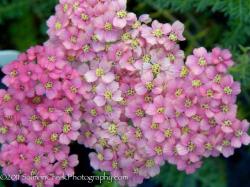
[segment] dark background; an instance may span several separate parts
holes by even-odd
[[[177,19],[185,23],[185,36],[188,40],[181,44],[187,55],[191,53],[193,48],[203,46],[210,49],[215,46],[219,46],[231,49],[233,53],[236,66],[230,70],[236,80],[240,81],[242,86],[242,92],[237,101],[239,106],[238,113],[239,118],[250,120],[250,98],[249,94],[250,82],[250,44],[250,0],[128,0],[128,10],[135,12],[139,15],[143,13],[149,13],[154,18],[164,22],[172,22]],[[162,167],[160,174],[151,180],[147,180],[140,186],[145,187],[157,186],[172,187],[250,187],[250,147],[244,147],[236,151],[234,155],[227,159],[221,158],[211,158],[204,160],[204,165],[195,174],[189,175],[177,171],[175,166],[166,165]],[[57,0],[0,0],[0,50],[11,49],[24,51],[32,45],[41,44],[47,40],[46,29],[47,31],[46,22],[49,16],[53,14]],[[76,169],[76,175],[98,175],[102,174],[94,172],[89,165],[88,153],[92,151],[74,143],[71,147],[72,153],[78,153],[80,160],[80,164]],[[91,184],[85,181],[62,181],[59,186],[79,186],[83,187],[92,186],[112,187],[119,186],[115,183]],[[17,187],[26,186],[18,182],[13,184],[11,181],[0,181],[0,187]],[[0,73],[0,78],[2,78],[2,73]]]

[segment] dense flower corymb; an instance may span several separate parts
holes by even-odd
[[[73,168],[78,164],[77,155],[70,155],[69,145],[73,140],[94,150],[89,156],[91,166],[97,170],[109,171],[112,176],[128,176],[127,180],[118,182],[122,185],[135,186],[143,181],[158,174],[161,166],[167,162],[176,165],[178,169],[191,174],[202,165],[203,157],[224,155],[226,158],[234,153],[234,149],[250,143],[250,138],[248,134],[249,123],[245,120],[241,121],[236,116],[237,108],[236,103],[236,97],[240,92],[240,86],[227,71],[233,65],[232,54],[227,50],[216,47],[210,52],[202,47],[193,50],[193,54],[185,58],[184,53],[180,48],[179,42],[185,40],[183,36],[184,26],[181,22],[177,21],[171,24],[154,21],[147,15],[143,15],[137,18],[135,14],[126,10],[126,0],[61,0],[56,7],[56,14],[48,20],[48,32],[50,39],[42,46],[32,47],[25,53],[21,54],[17,60],[4,67],[3,71],[6,75],[3,79],[3,83],[8,87],[7,91],[0,89],[0,141],[3,145],[0,154],[0,163],[5,174],[13,174],[20,173],[33,176],[46,175],[73,175]],[[52,186],[61,182],[51,177],[51,180],[23,180],[22,182],[34,186]]]

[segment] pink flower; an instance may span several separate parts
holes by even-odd
[[[63,120],[62,123],[63,123],[62,126],[62,132],[59,137],[59,141],[60,143],[68,145],[71,141],[76,141],[79,135],[78,129],[79,130],[81,126],[81,125],[79,121],[73,121],[67,120]]]
[[[64,112],[60,110],[56,108],[55,109],[55,104],[51,103],[49,100],[45,100],[43,104],[38,105],[36,110],[43,119],[48,119],[54,121],[55,121],[61,117],[63,113]]]
[[[97,141],[97,137],[93,134],[94,129],[91,125],[84,123],[86,124],[83,124],[80,130],[80,134],[77,140],[79,144],[82,144],[86,146],[87,147],[92,148]]]
[[[58,160],[58,161],[55,165],[55,171],[56,175],[61,176],[73,176],[74,174],[74,167],[78,165],[79,163],[78,156],[76,155],[71,155],[64,159],[60,160]]]
[[[163,103],[164,99],[164,97],[162,96],[156,96],[154,99],[152,104],[149,104],[145,107],[146,111],[147,114],[153,117],[153,121],[157,123],[161,123],[165,121],[163,120],[166,120],[165,108],[167,107],[165,103]]]
[[[110,62],[102,61],[100,63],[92,64],[91,69],[91,70],[85,73],[85,78],[87,82],[94,82],[98,79],[101,78],[101,80],[105,83],[110,83],[114,80],[115,76],[114,75],[110,70],[111,70],[111,66]]]
[[[69,50],[78,50],[82,47],[82,43],[84,43],[84,42],[87,38],[86,34],[82,31],[77,28],[73,27],[67,27],[69,28],[65,28],[60,35],[60,40],[61,38],[64,47]]]
[[[97,94],[94,99],[94,103],[95,102],[97,106],[103,106],[107,103],[112,102],[112,101],[117,102],[122,100],[121,93],[120,89],[119,91],[119,86],[117,82],[114,82],[106,85],[102,83],[99,84],[96,88]]]
[[[210,55],[208,54],[206,49],[202,47],[201,47],[193,50],[193,55],[188,56],[187,59],[186,64],[195,75],[199,75],[204,72],[205,68],[211,63],[210,60]]]
[[[156,20],[152,22],[152,27],[149,27],[145,25],[143,25],[141,29],[142,35],[142,37],[146,39],[149,44],[153,45],[158,44],[156,43],[163,44],[166,40],[166,36],[171,30],[171,25],[169,24],[161,24]]]
[[[113,154],[111,150],[109,149],[101,149],[96,153],[93,152],[89,154],[90,161],[90,165],[96,170],[100,169],[105,168],[105,165],[113,158]]]
[[[231,145],[236,148],[242,147],[241,146],[242,144],[247,145],[250,143],[250,138],[248,134],[247,135],[247,131],[249,127],[249,123],[245,120],[241,121],[243,122],[237,121],[236,122],[232,124],[232,128],[234,129],[234,137],[232,138]]]
[[[46,96],[50,99],[54,99],[58,96],[59,92],[60,90],[61,92],[61,84],[58,80],[54,80],[47,78],[49,77],[44,77],[39,84],[35,87],[36,93],[37,95],[41,95],[46,94]]]
[[[121,7],[120,10],[119,9],[116,13],[116,16],[114,17],[113,24],[115,27],[122,29],[128,24],[126,23],[130,23],[130,24],[134,22],[137,19],[135,14],[133,13],[128,12]]]
[[[101,41],[108,42],[114,42],[118,40],[121,34],[121,31],[114,27],[113,22],[114,14],[116,13],[110,12],[103,15],[104,16],[99,17],[94,20],[94,24],[97,30],[96,31],[97,36],[99,37]]]
[[[70,81],[67,81],[67,80],[63,82],[62,89],[64,90],[67,97],[69,99],[75,103],[76,104],[82,101],[82,98],[85,94],[86,96],[84,85],[81,79],[80,78],[76,78]]]
[[[215,66],[217,71],[225,73],[229,67],[233,66],[234,63],[232,59],[232,56],[229,50],[225,49],[221,49],[217,47],[213,49],[211,55],[211,61]]]
[[[2,68],[3,73],[7,75],[2,79],[2,82],[7,86],[9,86],[18,81],[20,73],[19,72],[20,67],[23,66],[19,61],[15,61],[13,62],[8,64]]]
[[[240,84],[238,82],[234,82],[233,77],[231,75],[227,75],[222,78],[220,85],[216,86],[214,86],[214,89],[219,92],[222,96],[222,101],[225,103],[234,103],[236,101],[236,97],[235,96],[239,94],[241,90],[240,88]]]
[[[24,83],[31,82],[29,81],[34,81],[38,80],[40,75],[43,71],[41,67],[37,64],[30,63],[28,64],[20,67],[20,81]]]
[[[59,47],[51,46],[47,46],[45,49],[45,53],[39,57],[38,62],[39,65],[44,68],[48,69],[50,71],[56,69],[54,68],[62,69],[66,64],[64,53],[64,51]]]

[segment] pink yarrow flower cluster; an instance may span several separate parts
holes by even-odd
[[[0,163],[3,168],[3,173],[7,175],[17,175],[34,176],[29,179],[23,178],[21,182],[34,186],[53,186],[60,183],[59,177],[52,177],[56,176],[74,175],[74,167],[78,165],[78,160],[77,155],[70,155],[70,150],[69,146],[70,142],[77,140],[81,126],[80,120],[82,115],[81,108],[81,103],[87,95],[83,81],[79,73],[66,63],[65,56],[61,56],[58,51],[49,47],[36,46],[31,48],[19,56],[17,60],[5,66],[2,70],[6,75],[2,81],[9,88],[6,90],[0,90],[0,141],[2,145],[0,155]],[[39,177],[40,176],[48,176],[48,179]]]
[[[171,24],[154,21],[147,15],[143,15],[137,18],[135,14],[126,10],[126,0],[61,0],[56,7],[56,13],[47,22],[49,27],[48,32],[50,38],[43,47],[35,47],[30,49],[15,61],[4,67],[3,71],[6,75],[3,81],[9,88],[0,92],[0,140],[4,145],[0,154],[0,163],[3,167],[3,172],[9,174],[21,171],[26,174],[39,175],[39,174],[70,175],[78,162],[76,155],[69,155],[69,143],[76,140],[81,144],[94,150],[89,156],[91,166],[96,170],[108,171],[113,176],[128,176],[128,180],[118,181],[121,185],[135,186],[147,179],[156,175],[160,172],[160,167],[167,162],[176,165],[178,169],[187,173],[194,173],[197,168],[201,167],[203,158],[211,156],[215,157],[221,154],[227,157],[233,154],[235,149],[250,143],[250,138],[247,132],[249,125],[247,121],[237,119],[236,97],[240,92],[240,86],[227,71],[233,64],[232,55],[228,50],[216,48],[209,52],[203,47],[195,49],[185,60],[184,52],[180,49],[179,42],[185,40],[183,35],[184,25],[178,21]],[[33,186],[37,185],[52,186],[61,182],[54,180],[47,181],[21,181]]]

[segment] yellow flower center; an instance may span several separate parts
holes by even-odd
[[[210,118],[209,121],[208,121],[211,126],[216,126],[217,123],[216,122],[215,118]]]
[[[82,48],[83,52],[85,53],[89,52],[90,48],[90,45],[89,44],[85,44]]]
[[[172,62],[174,62],[176,58],[172,53],[169,53],[167,56],[168,59]]]
[[[197,88],[201,86],[202,84],[200,80],[193,80],[192,82],[192,86]]]
[[[36,96],[32,99],[32,103],[35,104],[40,104],[42,102],[42,98],[40,96]]]
[[[5,94],[3,97],[3,101],[5,102],[9,102],[12,98],[13,97],[9,94]]]
[[[18,73],[16,70],[12,70],[10,73],[10,74],[12,77],[16,77],[18,74]]]
[[[24,143],[26,139],[24,136],[24,135],[19,134],[18,136],[17,134],[16,141],[19,143]]]
[[[181,132],[184,136],[184,134],[189,134],[190,130],[188,126],[185,126],[181,128]]]
[[[159,123],[157,123],[153,122],[151,125],[151,129],[158,129],[159,127]]]
[[[98,42],[99,40],[98,35],[97,34],[93,34],[91,38],[93,40],[91,41]]]
[[[240,129],[236,131],[235,134],[236,137],[241,137],[243,135],[243,131]]]
[[[104,26],[104,29],[107,31],[111,31],[113,28],[112,24],[108,22],[106,22]]]
[[[156,165],[155,164],[155,163],[153,159],[150,159],[146,161],[145,165],[147,168],[151,168]]]
[[[129,96],[133,96],[135,94],[135,90],[133,88],[129,88],[127,91],[127,95]]]
[[[48,82],[45,84],[45,88],[48,89],[52,89],[53,87],[53,83],[52,82]]]
[[[63,133],[65,133],[65,134],[70,132],[71,130],[71,124],[69,123],[65,123],[63,126]]]
[[[53,63],[54,62],[56,61],[56,57],[54,56],[48,56],[48,61]]]
[[[30,120],[30,121],[34,121],[38,120],[38,116],[36,115],[31,115]]]
[[[200,57],[202,58],[199,58],[198,63],[200,66],[206,66],[207,64],[207,63],[204,57]]]
[[[125,157],[128,158],[133,158],[134,156],[134,150],[129,150],[131,149],[125,151]]]
[[[123,17],[124,19],[127,15],[127,12],[125,10],[121,10],[117,12],[117,16],[122,19]]]
[[[68,163],[69,164],[67,160],[63,160],[62,162],[61,160],[61,166],[64,170],[65,169],[68,167]]]
[[[153,64],[152,67],[152,72],[155,76],[159,74],[160,72],[160,64],[156,63],[157,64]]]
[[[84,135],[86,138],[90,138],[92,135],[93,134],[89,131],[86,131],[85,130]]]
[[[122,134],[121,139],[123,143],[127,143],[128,142],[128,138],[126,134]]]
[[[129,40],[133,38],[132,37],[130,33],[128,32],[124,33],[121,37],[122,41],[124,41],[124,42]]]
[[[188,75],[189,71],[187,67],[186,66],[182,66],[180,74],[181,79],[182,78],[184,78]]]
[[[81,19],[84,21],[88,21],[89,20],[89,16],[87,14],[83,13],[81,15]]]
[[[115,123],[111,123],[108,128],[109,133],[113,135],[116,135],[117,133],[117,125]]]
[[[90,113],[93,117],[97,115],[97,110],[96,109],[92,109],[91,108]]]
[[[154,147],[156,148],[154,149],[157,155],[162,155],[163,153],[162,147],[160,146],[156,146],[158,147]]]
[[[113,169],[117,169],[118,167],[118,162],[116,161],[112,161],[112,167]]]
[[[172,129],[166,129],[164,132],[165,137],[168,138],[172,137],[173,131]]]
[[[104,158],[103,154],[99,153],[98,152],[97,157],[101,162],[102,160],[103,162]]]
[[[57,21],[55,24],[55,28],[56,30],[60,30],[62,28],[62,24],[61,23]]]
[[[137,128],[135,132],[135,136],[137,139],[141,139],[142,137],[142,132],[140,128]]]
[[[165,110],[164,107],[161,107],[157,109],[157,113],[160,114],[164,113]]]
[[[0,134],[4,135],[8,133],[9,130],[8,127],[1,126],[0,129]]]
[[[196,114],[192,116],[192,119],[198,122],[201,122],[202,121],[202,117]]]
[[[193,106],[191,105],[193,104],[191,99],[186,99],[185,102],[185,107],[189,108],[189,107]]]
[[[225,113],[229,112],[229,106],[224,104],[224,105],[221,106],[221,110]]]
[[[192,142],[190,141],[188,144],[188,150],[189,152],[193,152],[196,147],[196,145]]]
[[[39,156],[35,156],[33,160],[35,164],[36,162],[36,164],[40,163],[41,159],[41,157]]]
[[[96,71],[96,76],[99,77],[103,76],[104,74],[104,70],[101,68],[97,68]]]
[[[71,35],[70,40],[73,44],[76,44],[77,42],[77,37],[76,36],[72,36]]]
[[[137,39],[132,39],[131,42],[131,47],[135,49],[136,48],[139,46],[139,40]]]
[[[175,33],[170,33],[169,37],[169,41],[170,40],[174,42],[176,42],[178,39]]]
[[[224,93],[228,95],[231,95],[232,93],[232,89],[228,86],[227,85],[224,89]]]
[[[36,144],[38,145],[42,145],[43,144],[43,140],[41,138],[37,138],[35,141]]]
[[[105,105],[105,111],[108,113],[112,113],[113,111],[113,109],[111,105]]]
[[[142,108],[138,108],[135,113],[137,117],[143,117],[145,114],[144,110]]]
[[[57,133],[52,133],[50,137],[50,140],[53,142],[57,141],[59,136]]]
[[[230,120],[224,120],[223,123],[223,125],[227,127],[231,127],[232,123]]]
[[[147,82],[146,85],[145,85],[147,90],[150,91],[152,90],[154,86],[152,82]]]
[[[98,141],[99,144],[103,147],[105,147],[107,144],[107,140],[103,139],[105,138],[100,138]]]
[[[65,110],[66,113],[68,114],[72,114],[73,110],[73,108],[71,107],[67,107]]]
[[[211,151],[213,149],[213,145],[210,143],[205,143],[204,147],[206,148],[204,149]]]
[[[182,88],[178,88],[177,90],[176,88],[175,96],[178,97],[182,95],[183,91],[183,89]]]
[[[161,29],[157,29],[152,32],[155,37],[160,38],[163,36],[163,33]]]
[[[111,100],[112,98],[112,92],[108,90],[106,92],[105,90],[104,96],[107,100]]]
[[[218,84],[220,83],[222,78],[220,74],[217,74],[214,78],[214,80],[213,81]]]
[[[71,86],[70,89],[71,93],[77,94],[76,93],[78,92],[78,88],[74,87],[76,86]]]
[[[152,58],[150,54],[145,54],[142,58],[143,62],[148,63],[150,63]]]
[[[147,103],[151,103],[153,100],[152,96],[147,95],[144,97],[144,101]]]
[[[137,29],[141,26],[141,22],[140,21],[136,21],[132,26],[133,29]]]
[[[228,140],[223,140],[222,142],[222,146],[226,146],[224,147],[229,146],[230,146],[230,141]]]
[[[209,89],[206,91],[207,98],[208,97],[213,97],[214,93],[213,90]]]

